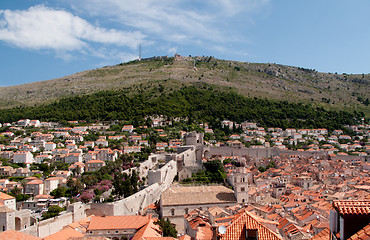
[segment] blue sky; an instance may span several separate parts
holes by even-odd
[[[121,0],[0,0],[0,86],[7,86],[52,79],[82,71],[132,60],[138,58],[138,45],[142,43],[142,57],[165,55],[172,56],[176,53],[186,56],[212,56],[222,59],[252,62],[269,62],[315,69],[322,72],[355,73],[369,73],[370,59],[370,0],[313,0],[307,1],[297,0]]]

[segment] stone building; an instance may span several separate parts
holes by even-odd
[[[161,217],[170,219],[172,223],[176,224],[176,228],[180,233],[184,233],[184,215],[187,214],[195,209],[206,210],[214,206],[225,207],[234,206],[237,202],[234,193],[234,191],[230,189],[223,186],[173,186],[164,191],[161,196],[160,205],[160,213]]]
[[[239,167],[241,168],[237,168],[237,172],[235,174],[234,172],[233,183],[235,197],[238,203],[248,203],[249,201],[249,197],[248,190],[249,192],[248,184],[248,180],[249,176],[253,173],[246,171],[245,167]]]
[[[132,239],[138,231],[150,222],[150,216],[122,215],[124,216],[107,216],[103,217],[97,216],[91,216],[90,223],[87,229],[86,234],[87,237],[106,237],[110,239],[123,240],[128,239]]]

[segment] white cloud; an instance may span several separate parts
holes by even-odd
[[[121,23],[127,27],[141,31],[154,41],[162,41],[190,45],[195,44],[206,48],[211,45],[209,43],[219,44],[239,41],[244,38],[240,33],[232,24],[236,22],[247,24],[253,22],[253,17],[255,12],[260,12],[264,7],[268,5],[270,0],[204,0],[200,1],[188,0],[138,0],[134,1],[130,0],[82,0],[78,1],[70,0],[64,0],[73,6],[73,9],[83,15],[103,17]]]
[[[18,47],[30,49],[52,49],[60,52],[87,49],[91,43],[113,44],[120,46],[128,47],[135,49],[137,45],[144,37],[139,31],[124,31],[102,28],[94,26],[85,20],[66,11],[49,8],[42,5],[37,5],[24,11],[18,10],[14,11],[8,10],[0,10],[0,40],[7,42]]]
[[[173,55],[177,53],[177,49],[174,47],[173,47],[169,49],[168,52],[169,54]]]

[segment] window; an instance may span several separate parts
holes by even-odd
[[[188,215],[188,210],[190,209],[186,208],[184,210],[186,215],[187,213]]]
[[[171,209],[171,215],[174,216],[175,214],[175,209]]]
[[[257,240],[258,238],[258,233],[256,229],[247,229],[246,232],[246,239],[249,240]]]
[[[242,192],[246,190],[245,189],[244,187],[241,187],[241,190]]]

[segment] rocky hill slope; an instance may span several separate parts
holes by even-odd
[[[183,57],[177,56],[173,58],[158,58],[146,59],[91,70],[52,80],[31,83],[22,85],[0,88],[0,108],[36,105],[52,102],[62,97],[73,96],[92,93],[103,90],[116,90],[129,87],[135,93],[154,87],[158,87],[165,91],[170,91],[178,89],[185,85],[193,85],[200,82],[210,84],[221,89],[230,89],[245,96],[308,103],[325,107],[329,109],[364,112],[366,116],[370,116],[369,100],[370,94],[370,74],[350,74],[321,73],[314,70],[275,64],[239,62],[216,59],[212,57]],[[194,69],[194,60],[196,68]]]

